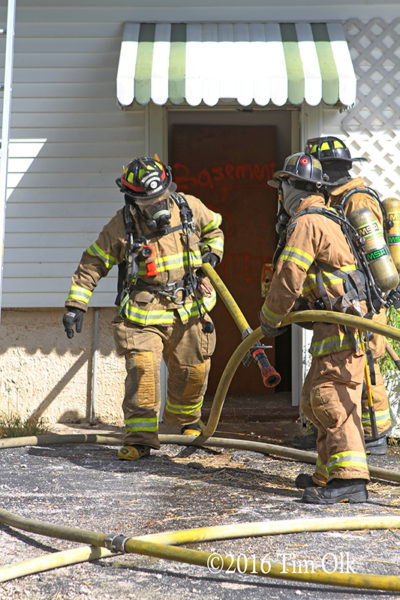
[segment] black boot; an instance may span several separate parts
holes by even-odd
[[[386,455],[388,447],[386,433],[384,435],[375,439],[369,437],[365,437],[365,441],[366,453],[372,455]]]
[[[299,489],[305,489],[311,487],[321,487],[322,485],[315,482],[314,481],[311,475],[305,473],[301,473],[296,477],[295,482],[295,486]]]
[[[362,479],[333,479],[324,487],[310,487],[305,489],[301,501],[304,503],[328,505],[347,501],[351,503],[359,503],[367,501],[368,497],[368,493],[366,487],[366,480]]]

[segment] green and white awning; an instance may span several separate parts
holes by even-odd
[[[144,106],[151,101],[159,105],[170,103],[177,105],[185,103],[192,106],[205,105],[214,106],[222,100],[233,100],[244,106],[254,103],[261,106],[271,103],[278,106],[289,104],[298,105],[304,102],[314,106],[322,102],[331,105],[338,103],[348,106],[354,104],[356,97],[356,77],[342,26],[338,22],[332,23],[147,23],[125,23],[117,76],[117,97],[121,106],[126,107],[135,102]]]

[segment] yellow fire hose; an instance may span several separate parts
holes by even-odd
[[[203,263],[202,269],[211,281],[218,294],[228,310],[242,335],[242,338],[246,337],[253,331],[228,289],[213,267],[208,263]],[[281,381],[281,377],[274,367],[270,363],[262,346],[259,342],[255,342],[249,352],[249,360],[244,361],[247,367],[252,358],[259,367],[265,387],[270,388],[276,387]]]
[[[202,435],[195,440],[195,444],[201,444],[214,433],[217,427],[228,390],[234,374],[246,354],[263,336],[259,327],[242,341],[230,358],[220,379],[214,398],[209,417],[206,425],[202,424]],[[313,310],[299,311],[291,313],[284,318],[281,325],[285,326],[293,323],[310,322],[326,322],[349,326],[364,331],[370,331],[400,341],[400,330],[388,325],[351,315],[331,311]],[[213,267],[207,263],[203,263],[202,268],[212,283],[241,332],[246,330],[250,327],[233,297]],[[369,406],[373,406],[372,395],[369,394]]]
[[[274,444],[244,440],[210,437],[201,446],[245,450],[263,454],[287,458],[315,465],[317,456],[315,452],[306,451]],[[18,438],[8,438],[0,440],[0,449],[40,445],[60,445],[72,443],[78,444],[85,443],[112,445],[120,445],[122,441],[121,436],[107,436],[95,434],[48,434],[37,436],[26,436]],[[192,436],[182,435],[160,434],[159,438],[160,444],[192,445],[198,438]],[[400,472],[370,466],[369,470],[372,477],[376,479],[400,483]]]
[[[313,569],[309,572],[299,572],[298,568],[278,563],[249,560],[245,557],[238,559],[218,554],[176,547],[182,544],[235,538],[317,531],[396,529],[400,528],[400,517],[365,517],[314,519],[304,519],[254,522],[202,528],[198,528],[134,537],[126,537],[122,535],[107,535],[100,533],[61,526],[22,517],[0,509],[0,521],[10,526],[38,534],[89,544],[94,548],[87,547],[79,548],[75,551],[64,551],[0,568],[0,581],[6,581],[14,577],[76,563],[108,556],[123,552],[151,556],[210,568],[210,559],[217,557],[218,570],[227,570],[267,577],[338,586],[391,591],[400,591],[400,579],[396,576],[383,576],[364,573],[330,572]],[[98,547],[105,549],[99,552]]]

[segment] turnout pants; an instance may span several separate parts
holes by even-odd
[[[372,339],[370,340],[369,345],[372,355],[376,384],[371,386],[372,396],[377,424],[378,434],[383,434],[390,431],[391,427],[391,419],[388,399],[382,375],[379,366],[379,359],[383,358],[385,354],[385,337],[380,335],[374,334]],[[369,437],[373,435],[368,407],[368,397],[365,385],[362,397],[362,422],[365,435]],[[372,320],[383,324],[387,324],[386,312],[384,308],[379,313],[372,316]]]
[[[318,431],[317,442],[318,459],[313,477],[315,483],[323,484],[332,479],[352,479],[356,478],[370,480],[365,450],[363,429],[361,419],[361,398],[364,375],[365,359],[364,353],[351,350],[342,350],[333,353],[314,357],[303,386],[301,398],[301,410],[316,427]],[[330,326],[325,324],[327,334],[334,330]]]
[[[117,319],[113,322],[115,344],[119,354],[124,356],[127,374],[125,381],[125,393],[122,406],[124,415],[126,432],[124,439],[124,445],[142,444],[156,449],[160,447],[158,436],[158,428],[161,399],[160,380],[160,367],[163,356],[168,369],[168,383],[166,404],[163,419],[164,423],[182,425],[196,423],[200,418],[203,399],[207,387],[210,365],[210,358],[214,352],[216,341],[215,331],[209,334],[203,332],[199,319],[192,319],[184,325],[176,312],[173,324],[162,326],[137,326],[125,320]],[[207,314],[206,319],[212,321]]]

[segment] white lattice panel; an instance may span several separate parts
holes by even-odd
[[[345,113],[341,124],[348,136],[347,141],[353,156],[360,155],[369,158],[368,167],[362,166],[362,174],[368,184],[377,189],[383,199],[388,196],[400,196],[400,23],[400,18],[389,23],[377,18],[365,23],[355,19],[346,21],[344,25],[358,82],[356,105]],[[360,168],[356,162],[352,173],[356,174]]]

